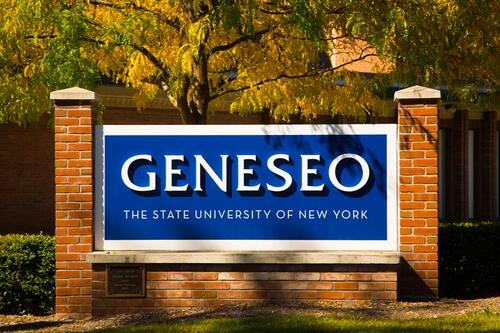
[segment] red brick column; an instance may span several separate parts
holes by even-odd
[[[402,262],[398,278],[398,290],[400,298],[432,298],[438,296],[438,248],[437,244],[438,224],[438,111],[437,104],[440,98],[440,91],[419,86],[415,86],[395,92],[395,98],[398,102],[398,116],[400,147],[399,169],[400,173],[400,249],[402,257]]]
[[[50,93],[50,97],[55,103],[55,212],[56,258],[56,313],[62,317],[81,318],[91,317],[92,267],[86,260],[86,253],[91,252],[93,248],[93,162],[92,156],[93,148],[92,140],[94,119],[91,105],[94,98],[93,92],[78,88],[70,88]]]

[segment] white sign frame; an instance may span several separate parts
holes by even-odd
[[[198,251],[202,252],[213,251],[341,251],[375,251],[390,252],[399,251],[399,175],[398,124],[378,124],[372,125],[354,124],[352,125],[99,125],[95,126],[95,153],[94,164],[95,180],[94,201],[95,205],[94,216],[95,251]],[[105,221],[104,210],[104,164],[104,140],[105,136],[122,135],[158,136],[173,135],[177,136],[186,135],[267,135],[327,135],[338,134],[346,135],[381,134],[386,135],[387,159],[387,240],[236,240],[104,240],[104,225]]]

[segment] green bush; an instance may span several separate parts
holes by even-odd
[[[46,314],[53,311],[55,295],[55,240],[53,236],[39,235],[26,235],[12,234],[10,235],[0,236],[0,312],[12,314]]]
[[[438,241],[439,245],[439,286],[441,296],[450,297],[465,298],[500,295],[500,222],[462,222],[460,223],[444,223],[440,225]]]

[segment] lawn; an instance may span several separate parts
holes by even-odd
[[[500,314],[488,311],[484,311],[473,314],[446,316],[433,318],[395,319],[379,319],[356,317],[311,316],[306,315],[296,316],[265,316],[233,318],[207,318],[189,319],[157,324],[148,324],[110,329],[97,330],[92,332],[108,333],[129,332],[139,333],[146,332],[187,332],[191,333],[220,332],[277,332],[281,333],[308,332],[415,332],[423,333],[440,332],[500,332]]]

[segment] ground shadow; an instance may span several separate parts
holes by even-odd
[[[0,332],[8,332],[25,331],[29,331],[41,329],[53,328],[58,327],[68,322],[65,321],[38,321],[36,322],[21,323],[9,324],[0,326]]]
[[[438,297],[429,287],[422,279],[408,262],[401,256],[398,277],[398,300],[413,301],[429,301],[436,300]]]

